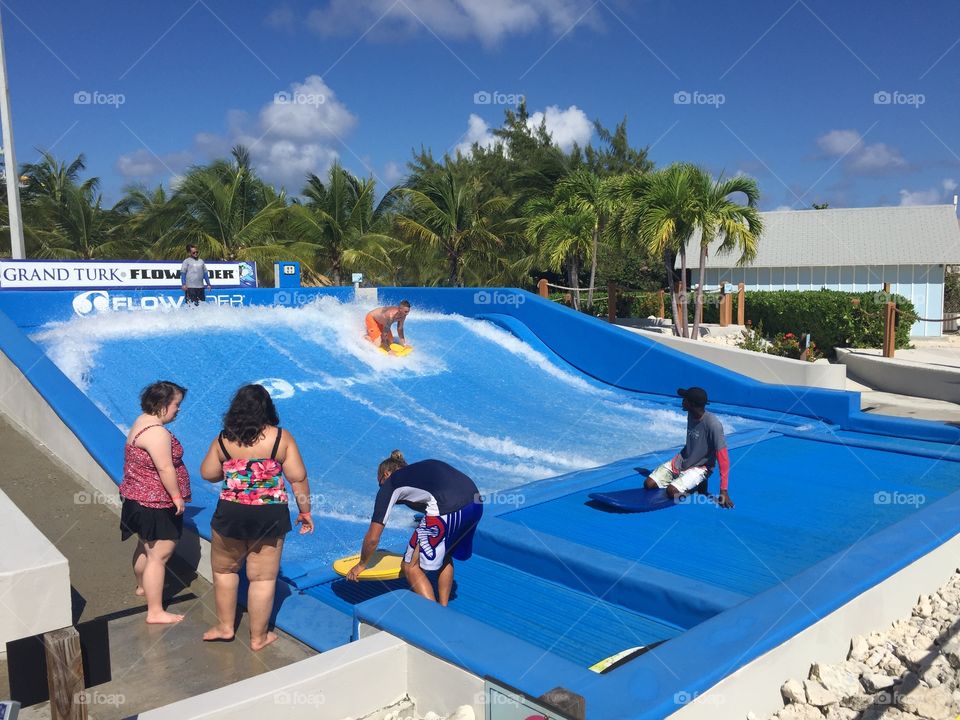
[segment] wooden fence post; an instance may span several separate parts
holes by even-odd
[[[73,626],[44,634],[44,646],[46,655],[47,677],[50,702],[51,720],[87,720],[87,707],[84,694],[84,675],[79,634]]]
[[[895,303],[891,302],[886,302],[885,307],[884,339],[883,342],[883,356],[889,358],[893,358],[895,353],[896,309]]]
[[[540,297],[545,298],[549,298],[549,293],[548,284],[546,279],[541,279],[538,283],[538,290]]]
[[[659,289],[659,302],[658,319],[665,319],[665,301],[664,297],[665,293],[663,289]]]
[[[741,326],[745,325],[745,286],[743,282],[739,282],[738,286],[737,303],[738,307],[737,312],[737,324]]]
[[[608,322],[615,324],[617,317],[617,285],[612,282],[608,282]]]

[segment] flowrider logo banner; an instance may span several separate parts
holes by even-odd
[[[0,289],[14,290],[112,288],[122,289],[163,288],[173,289],[181,286],[180,271],[182,262],[120,261],[49,261],[27,260],[0,260]],[[257,286],[256,264],[247,262],[206,262],[211,286],[218,288],[252,288]]]

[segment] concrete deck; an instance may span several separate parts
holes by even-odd
[[[203,643],[200,634],[215,621],[212,586],[175,557],[168,568],[166,596],[171,598],[170,610],[187,616],[175,626],[149,626],[144,623],[145,602],[134,594],[134,581],[130,565],[134,540],[120,543],[118,515],[107,505],[90,503],[93,494],[82,481],[0,416],[0,457],[4,457],[4,469],[0,476],[0,487],[69,561],[73,601],[74,624],[100,617],[108,617],[113,681],[97,686],[89,708],[89,717],[101,720],[124,718],[296,662],[317,653],[278,630],[279,640],[259,653],[251,652],[248,645],[249,630],[245,613],[235,641],[231,643]],[[47,703],[22,710],[20,717],[26,720],[51,717]],[[9,697],[6,656],[0,659],[0,698]]]

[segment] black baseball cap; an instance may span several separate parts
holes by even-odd
[[[677,391],[677,395],[689,401],[691,405],[702,408],[709,403],[707,393],[703,388],[697,387],[692,387],[685,389],[680,387]]]

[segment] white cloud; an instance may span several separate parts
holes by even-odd
[[[832,130],[817,138],[817,145],[825,155],[842,158],[844,170],[850,174],[873,175],[900,171],[908,169],[909,165],[898,149],[884,143],[867,144],[857,130],[846,129],[842,130]]]
[[[950,194],[957,190],[958,184],[956,180],[947,178],[943,180],[939,187],[934,187],[922,190],[912,191],[905,189],[899,190],[900,198],[900,205],[905,206],[928,205],[945,203],[951,201]]]
[[[852,151],[863,142],[860,133],[855,130],[832,130],[817,139],[817,143],[821,150],[828,155],[835,156],[843,155]]]
[[[302,83],[293,83],[290,90],[282,90],[275,94],[274,101],[261,109],[259,117],[261,131],[271,137],[304,141],[320,139],[335,139],[350,131],[356,123],[356,119],[343,104],[337,101],[333,92],[319,76],[311,75]]]
[[[569,150],[576,143],[582,145],[588,142],[593,132],[593,124],[582,110],[573,105],[562,111],[557,105],[547,107],[546,112],[534,112],[528,120],[528,126],[535,128],[539,127],[542,121],[546,119],[546,128],[552,138],[554,143],[564,150]]]
[[[470,153],[472,147],[475,143],[482,147],[488,148],[493,146],[499,140],[492,133],[487,123],[482,118],[472,112],[468,119],[468,126],[467,130],[462,137],[462,141],[456,145],[455,151],[465,155]]]
[[[127,180],[142,180],[152,178],[165,173],[177,174],[191,163],[193,158],[192,153],[185,151],[167,154],[159,157],[144,148],[140,148],[129,153],[120,155],[115,164],[116,170]]]
[[[554,143],[564,150],[569,151],[574,143],[584,146],[590,139],[593,132],[593,125],[584,112],[574,105],[562,110],[557,105],[547,106],[546,111],[538,111],[531,114],[527,121],[527,126],[532,130],[536,130],[545,120],[545,126]],[[482,147],[491,147],[500,141],[493,133],[485,120],[472,112],[468,119],[468,127],[462,138],[462,142],[458,143],[455,150],[467,155],[475,142]]]
[[[406,177],[406,171],[396,162],[391,161],[386,163],[383,173],[383,178],[386,183],[390,185],[394,185]]]
[[[315,31],[324,36],[373,32],[373,36],[394,38],[405,35],[434,33],[441,38],[463,40],[475,38],[488,45],[495,44],[507,36],[524,34],[545,26],[558,36],[576,27],[589,26],[600,27],[600,12],[587,12],[596,4],[588,0],[436,0],[331,0],[324,6],[309,13],[307,23]]]
[[[781,205],[774,208],[773,212],[788,211],[793,211],[794,207],[790,205]]]
[[[265,19],[265,23],[270,27],[279,30],[289,31],[294,29],[296,19],[293,11],[290,6],[285,4],[275,8],[269,13]]]

